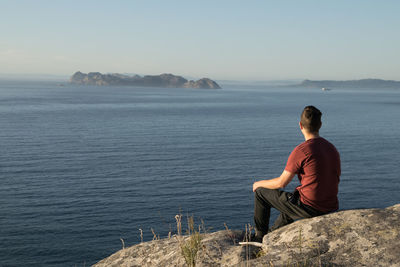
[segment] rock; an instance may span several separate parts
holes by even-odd
[[[151,75],[147,75],[142,77],[138,75],[131,76],[114,73],[115,74],[102,74],[98,72],[91,72],[86,74],[79,71],[74,74],[70,77],[70,82],[74,84],[85,85],[108,86],[139,86],[152,87],[175,88],[193,88],[216,89],[222,88],[215,82],[207,78],[204,78],[197,81],[189,81],[182,77],[171,74]]]
[[[171,74],[162,74],[160,75],[147,75],[143,77],[143,86],[159,87],[170,88],[182,88],[183,86],[187,81],[187,80],[180,76],[176,76]]]
[[[366,209],[342,211],[322,216],[297,221],[264,236],[262,250],[252,246],[239,246],[238,242],[244,240],[245,235],[243,231],[231,231],[227,230],[202,235],[201,247],[196,259],[196,266],[334,266],[400,266],[400,204],[384,209]],[[142,243],[119,251],[94,265],[98,267],[103,266],[185,266],[185,261],[181,253],[178,237]]]
[[[186,88],[194,88],[213,89],[219,89],[221,88],[216,82],[211,80],[207,78],[203,78],[197,81],[190,80],[192,81],[186,82],[183,86]]]
[[[142,266],[186,266],[185,260],[181,253],[179,238],[176,235],[168,239],[154,240],[149,242],[145,242],[131,247],[123,249],[92,266],[95,267],[115,267],[119,266],[123,267]],[[226,230],[203,235],[201,244],[202,246],[197,255],[196,266],[231,266],[242,262],[244,247],[238,245],[238,241],[242,240],[244,235],[243,231],[235,231]],[[186,241],[189,237],[184,235],[181,242]]]
[[[275,266],[289,262],[306,262],[317,264],[320,262],[324,265],[335,266],[400,266],[400,204],[384,209],[370,209],[350,210],[338,212],[314,218],[301,220],[281,228],[265,236],[263,240],[263,251],[267,254],[261,259],[257,259],[261,262],[274,262]]]

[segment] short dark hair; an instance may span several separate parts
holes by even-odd
[[[312,133],[318,133],[320,128],[322,124],[321,121],[322,112],[313,106],[306,106],[303,111],[301,115],[301,119],[300,121],[303,127],[307,130]]]

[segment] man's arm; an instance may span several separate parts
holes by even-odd
[[[280,176],[272,179],[258,181],[253,184],[253,193],[259,187],[261,187],[271,189],[278,189],[283,188],[292,180],[295,175],[295,173],[292,173],[288,171],[284,170]]]

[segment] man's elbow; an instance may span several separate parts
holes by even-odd
[[[278,189],[284,189],[282,188],[286,187],[287,183],[282,179],[280,179],[278,185]]]
[[[287,179],[286,179],[283,177],[282,176],[279,180],[278,187],[279,185],[279,189],[282,189],[287,186],[287,184],[291,181]]]
[[[279,188],[283,188],[287,186],[293,178],[295,174],[292,173],[288,171],[284,170],[280,177],[279,178]]]

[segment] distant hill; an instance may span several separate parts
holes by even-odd
[[[153,87],[176,88],[190,88],[213,89],[218,89],[222,88],[213,80],[207,78],[203,78],[199,80],[195,81],[191,80],[189,81],[182,77],[171,74],[151,75],[147,75],[143,76],[135,75],[131,76],[127,75],[114,73],[112,74],[102,74],[98,72],[91,72],[86,74],[79,71],[74,74],[70,77],[70,82],[74,84],[87,85],[108,86],[112,85],[119,86],[134,86]]]
[[[400,88],[400,81],[389,80],[375,79],[361,79],[359,80],[347,80],[343,81],[327,80],[314,81],[310,80],[305,80],[297,86],[309,87],[326,88]]]

